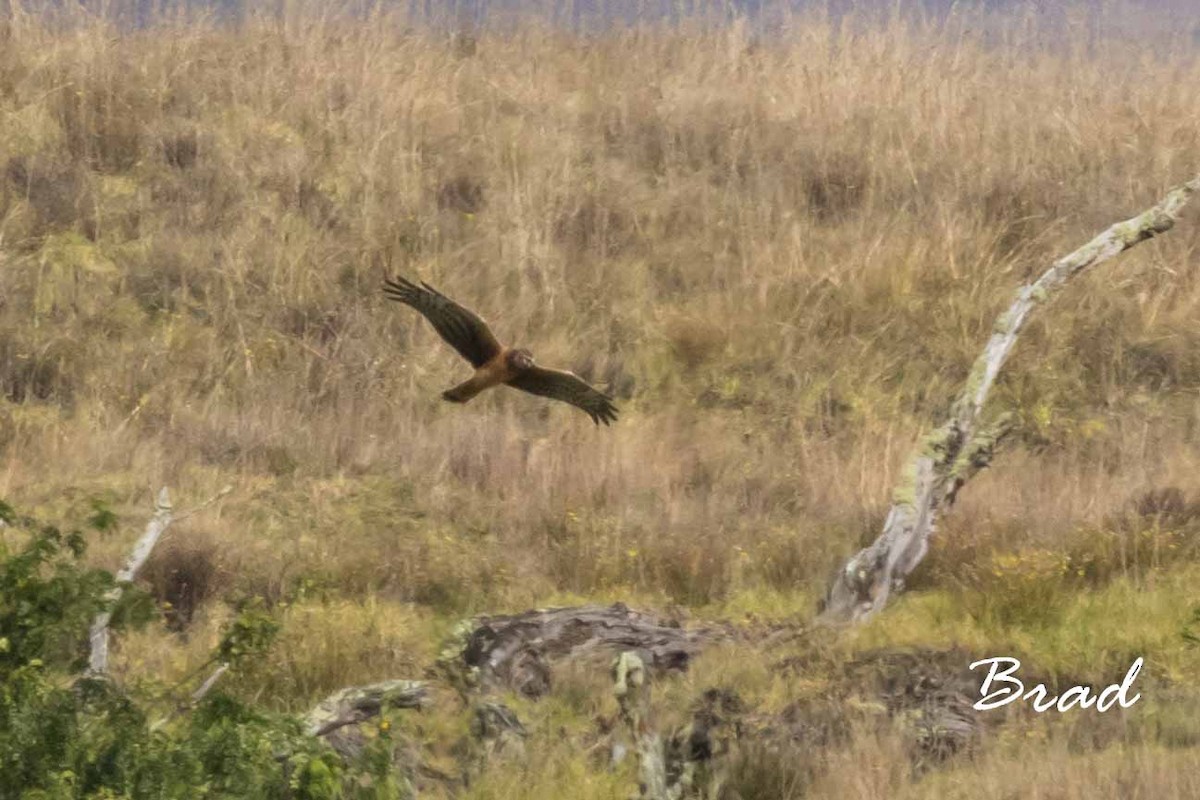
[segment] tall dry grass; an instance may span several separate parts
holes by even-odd
[[[580,37],[532,24],[463,41],[380,14],[365,22],[305,16],[222,27],[190,22],[122,33],[97,21],[58,31],[20,13],[8,18],[0,67],[4,308],[0,313],[6,496],[48,501],[72,486],[111,489],[122,507],[139,508],[149,487],[167,483],[194,497],[231,479],[240,489],[223,510],[224,550],[245,578],[278,570],[281,550],[295,575],[321,569],[369,584],[411,596],[408,576],[431,566],[408,528],[437,529],[451,547],[486,557],[449,583],[488,572],[486,604],[531,594],[633,586],[694,604],[722,598],[742,579],[790,588],[820,584],[831,564],[879,521],[894,475],[918,433],[940,414],[1012,288],[1033,270],[1194,171],[1200,150],[1195,59],[1116,40],[1099,49],[1024,47],[1019,16],[1001,41],[931,24],[843,25],[819,15],[792,18],[785,37],[755,36],[749,26],[647,28]],[[1021,412],[1023,445],[968,493],[959,517],[969,527],[1000,522],[1040,541],[1109,516],[1138,491],[1167,485],[1197,489],[1193,438],[1199,372],[1195,225],[1186,225],[1079,285],[1034,326],[1001,384],[996,405]],[[503,391],[454,409],[437,398],[464,368],[419,317],[380,298],[379,279],[388,271],[423,277],[486,315],[503,335],[610,388],[625,410],[614,430],[594,430],[576,411]]]
[[[301,605],[289,613],[286,706],[351,676],[354,664],[304,664],[306,631],[321,630],[320,653],[337,652],[337,635],[368,641],[372,671],[411,667],[412,655],[379,630],[427,614],[355,603],[414,603],[444,614],[515,608],[567,597],[632,598],[735,611],[809,608],[836,562],[879,527],[893,482],[917,436],[942,414],[994,320],[1020,282],[1103,227],[1146,206],[1200,165],[1200,69],[1188,38],[1041,41],[1035,16],[988,17],[986,25],[792,15],[783,36],[763,35],[746,22],[573,33],[534,22],[454,36],[379,12],[364,20],[299,12],[227,26],[185,19],[130,32],[91,18],[58,28],[16,9],[0,23],[0,497],[50,512],[82,508],[98,495],[123,514],[124,528],[92,546],[97,559],[116,564],[160,484],[172,486],[182,507],[234,483],[230,498],[176,528],[177,545],[153,573],[155,593],[188,604],[173,624],[213,633],[222,593],[323,597],[326,616]],[[962,497],[918,582],[928,589],[1000,597],[977,616],[1022,625],[1022,597],[1054,608],[1062,588],[1148,580],[1197,557],[1200,229],[1194,218],[1081,281],[1033,324],[997,387],[995,406],[1019,414],[1020,437]],[[611,389],[623,411],[615,427],[597,430],[577,411],[504,389],[457,408],[438,399],[466,368],[413,311],[384,302],[379,281],[391,271],[425,279],[485,315],[501,336]],[[1168,785],[1164,760],[1147,755],[1145,785]],[[1186,587],[1154,608],[1186,604]]]

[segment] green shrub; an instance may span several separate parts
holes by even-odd
[[[2,502],[0,512],[9,539],[25,540],[13,553],[0,543],[0,797],[27,800],[63,800],[78,798],[291,798],[295,800],[331,800],[344,797],[401,798],[408,783],[395,776],[389,740],[381,738],[371,743],[356,762],[348,765],[321,740],[307,734],[301,721],[293,716],[264,713],[221,693],[208,695],[188,714],[172,713],[154,698],[128,691],[107,678],[85,676],[87,629],[94,615],[105,607],[116,582],[111,574],[82,564],[86,540],[79,530],[64,535],[58,528],[21,517]],[[226,662],[234,669],[266,652],[279,626],[256,602],[245,602],[230,625],[210,663]],[[144,593],[128,586],[113,614],[112,629],[148,621],[152,607]],[[97,513],[91,520],[93,527],[112,526],[111,516]]]

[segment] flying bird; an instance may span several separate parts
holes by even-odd
[[[484,320],[473,312],[442,294],[424,281],[419,286],[402,277],[384,280],[384,293],[388,298],[411,306],[425,316],[441,337],[476,369],[471,378],[444,392],[441,397],[450,402],[465,403],[486,389],[503,384],[537,395],[565,402],[582,409],[595,423],[608,425],[617,419],[617,410],[610,397],[590,385],[572,372],[545,368],[536,364],[530,350],[502,345]]]

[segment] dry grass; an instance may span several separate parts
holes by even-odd
[[[64,511],[104,494],[126,522],[92,552],[114,566],[163,483],[186,505],[232,482],[237,489],[165,555],[155,579],[161,597],[184,596],[192,640],[152,638],[180,651],[149,661],[181,672],[213,633],[222,591],[284,599],[303,586],[333,604],[297,611],[274,700],[288,706],[360,677],[355,652],[374,670],[426,662],[422,652],[405,661],[373,627],[401,617],[519,608],[569,597],[621,597],[692,606],[707,614],[792,615],[811,606],[837,561],[879,527],[893,480],[915,438],[942,412],[1015,285],[1101,228],[1146,206],[1200,165],[1200,67],[1184,39],[1039,47],[1029,17],[993,18],[988,28],[792,17],[787,37],[758,37],[748,25],[655,27],[581,37],[530,22],[463,42],[382,14],[368,23],[303,15],[224,28],[193,20],[123,34],[94,19],[61,31],[16,12],[0,25],[0,495],[22,506]],[[920,581],[935,594],[908,625],[938,629],[938,603],[975,610],[949,624],[962,635],[1037,647],[1037,632],[1063,619],[1022,615],[1110,585],[1176,587],[1152,608],[1160,648],[1200,596],[1174,573],[1196,560],[1196,519],[1144,511],[1138,498],[1174,487],[1184,508],[1200,500],[1196,428],[1200,382],[1200,227],[1192,214],[1174,231],[1080,281],[1033,326],[998,386],[996,405],[1020,414],[1020,441],[965,493]],[[624,411],[616,427],[597,430],[577,411],[504,390],[452,408],[437,397],[465,368],[416,314],[383,301],[379,279],[393,271],[423,278],[480,311],[503,336],[610,388]],[[1146,751],[1103,773],[1056,760],[1096,796],[1129,779],[1147,796],[1190,796],[1184,782],[1167,780],[1169,756]],[[594,796],[611,796],[611,781],[572,760],[547,767],[545,796],[586,773]],[[872,785],[828,787],[828,796],[879,797]],[[881,755],[880,787],[896,777]],[[1088,655],[1053,655],[1077,667]]]

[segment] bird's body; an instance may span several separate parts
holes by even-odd
[[[465,403],[486,389],[508,383],[520,374],[522,368],[513,364],[511,356],[517,351],[508,347],[476,370],[471,378],[442,393],[443,398],[451,402]]]
[[[396,280],[385,280],[384,292],[389,298],[413,307],[428,319],[440,336],[476,368],[473,377],[442,393],[443,398],[450,402],[465,403],[487,389],[503,384],[534,394],[570,403],[584,410],[595,423],[608,425],[617,418],[617,410],[608,396],[592,387],[574,373],[544,368],[536,364],[529,350],[502,346],[483,319],[426,284],[417,285],[399,276]]]

